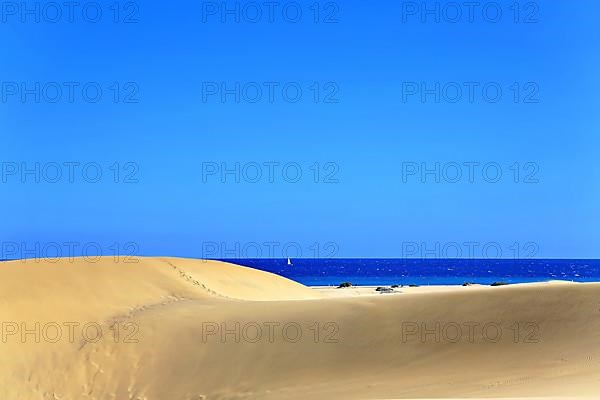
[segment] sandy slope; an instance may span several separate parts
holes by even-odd
[[[553,398],[585,397],[597,398],[600,388],[600,284],[536,284],[494,288],[476,287],[407,292],[396,295],[344,297],[335,298],[274,275],[222,263],[170,258],[139,258],[137,263],[115,263],[111,257],[96,263],[62,260],[58,263],[12,262],[0,264],[0,312],[2,323],[0,371],[0,399],[160,399],[272,399]],[[102,329],[103,336],[95,340],[96,325]],[[56,341],[56,325],[62,327],[62,336]],[[81,331],[88,323],[87,340]],[[23,327],[31,331],[22,338]]]

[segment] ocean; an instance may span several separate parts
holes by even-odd
[[[321,286],[338,285],[343,282],[350,282],[355,285],[408,285],[412,284],[423,285],[462,284],[466,282],[481,284],[490,284],[494,282],[519,283],[555,280],[561,280],[581,282],[600,281],[600,260],[582,259],[363,259],[311,259],[291,259],[292,265],[288,265],[288,259],[223,259],[226,261],[277,274],[309,286]]]

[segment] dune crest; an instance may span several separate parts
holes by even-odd
[[[93,263],[79,259],[56,262],[16,261],[0,263],[0,312],[2,316],[2,362],[0,366],[0,399],[139,399],[150,400],[249,399],[288,399],[535,398],[544,399],[595,398],[600,384],[600,313],[598,299],[600,284],[531,284],[473,290],[466,288],[425,293],[356,297],[328,298],[320,292],[272,274],[221,262],[170,258],[136,258],[128,261],[105,257]]]
[[[288,300],[305,300],[323,298],[321,294],[298,283],[277,275],[225,262],[210,260],[202,260],[178,258],[159,258],[178,272],[182,278],[202,288],[215,296],[233,299],[259,301]]]

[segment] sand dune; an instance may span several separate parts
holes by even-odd
[[[542,399],[597,398],[600,387],[600,284],[557,283],[405,292],[397,295],[331,297],[324,291],[308,288],[278,276],[225,263],[171,258],[138,258],[131,264],[105,257],[94,264],[81,259],[49,262],[17,261],[0,264],[0,313],[2,320],[0,399],[145,399],[149,400],[236,399],[457,399],[465,398]],[[99,328],[103,337],[95,337]]]

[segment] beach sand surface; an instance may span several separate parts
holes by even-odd
[[[35,260],[0,263],[0,313],[2,322],[0,374],[0,399],[55,399],[174,400],[239,399],[599,399],[600,387],[600,285],[559,282],[502,286],[397,288],[400,293],[379,294],[372,288],[309,288],[276,275],[221,262],[162,257],[119,259],[107,257],[95,262],[78,259],[54,262]]]

